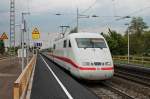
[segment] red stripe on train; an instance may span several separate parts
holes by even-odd
[[[92,68],[86,67],[79,67],[80,70],[96,70],[96,68]]]
[[[66,62],[70,64],[76,68],[80,69],[81,70],[113,70],[113,67],[104,67],[100,68],[88,67],[81,67],[79,66],[74,62],[70,59],[65,57],[58,56],[50,54],[48,54],[56,58]]]
[[[102,67],[101,70],[113,70],[113,67]]]

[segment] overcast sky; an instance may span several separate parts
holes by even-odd
[[[53,33],[60,32],[60,30],[59,26],[62,25],[68,25],[72,27],[76,27],[76,9],[79,8],[79,12],[81,15],[85,15],[89,16],[96,15],[100,17],[95,18],[89,17],[91,18],[85,18],[79,19],[79,27],[80,31],[93,32],[106,32],[108,29],[108,27],[121,33],[123,33],[126,29],[128,27],[123,24],[130,22],[131,19],[127,19],[116,21],[117,17],[114,16],[124,16],[128,15],[133,16],[131,17],[138,16],[143,17],[144,21],[150,26],[150,0],[15,0],[16,2],[16,24],[20,24],[21,20],[21,12],[25,12],[29,11],[31,14],[28,16],[26,16],[27,21],[28,19],[28,23],[31,32],[34,27],[40,28],[39,29],[42,35],[42,38],[45,38],[48,34],[49,33]],[[9,6],[10,0],[1,0],[0,7],[0,34],[4,32],[10,33],[9,32]],[[17,38],[19,38],[19,30],[17,26],[16,30]],[[59,16],[54,15],[57,13],[63,14]]]

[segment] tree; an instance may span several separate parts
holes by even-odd
[[[143,21],[143,18],[139,17],[133,17],[130,23],[129,30],[131,34],[137,34],[137,36],[141,36],[142,32],[143,34],[144,29],[147,29],[148,28],[147,24]]]
[[[5,50],[4,41],[2,40],[0,40],[0,54],[4,54]]]
[[[104,36],[106,39],[108,43],[110,49],[113,55],[125,55],[127,52],[127,42],[126,38],[125,38],[120,34],[115,31],[111,31],[110,28],[107,36],[106,33]]]
[[[129,29],[130,37],[130,54],[135,55],[142,55],[143,54],[144,46],[143,36],[144,30],[148,28],[147,24],[143,21],[143,18],[139,17],[133,17],[130,23],[130,25],[128,29]]]
[[[144,47],[143,53],[144,52],[143,54],[147,56],[150,56],[150,31],[146,31],[145,33],[144,31],[143,38],[144,45],[143,43]]]

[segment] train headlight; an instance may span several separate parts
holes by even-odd
[[[107,66],[111,66],[111,62],[105,62],[106,67]]]
[[[85,66],[90,66],[92,64],[89,62],[82,62],[82,65]]]

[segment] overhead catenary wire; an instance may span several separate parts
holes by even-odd
[[[150,9],[150,6],[148,6],[143,8],[142,8],[132,12],[132,13],[126,15],[128,18],[128,16],[132,18],[131,15],[132,15],[143,12],[144,11],[148,11],[144,9]],[[109,21],[107,21],[106,26],[109,27],[109,23],[112,23],[113,21],[116,22],[113,20]],[[124,16],[120,18],[126,17]],[[104,24],[104,21],[103,22]]]
[[[82,14],[86,13],[88,11],[94,7],[97,2],[97,0],[94,1],[96,2],[93,3],[83,11],[80,13],[79,14],[79,15]],[[73,18],[71,22],[68,23],[68,25],[73,24],[74,21],[76,21],[76,17],[74,18]]]
[[[148,11],[144,9],[150,9],[150,6],[148,6],[143,8],[142,8],[133,12],[128,15],[131,15],[136,14],[140,12],[146,11]]]
[[[114,16],[98,16],[101,17],[125,17],[123,16],[118,16],[117,13],[116,9],[116,5],[115,1],[117,0],[112,0],[113,4],[113,10]],[[139,13],[140,13],[144,11],[148,11],[144,9],[149,9],[150,7],[150,6],[148,6],[143,8],[142,8],[133,12],[129,14],[126,15],[129,16]],[[105,22],[108,23],[110,23],[114,21],[115,20],[106,21],[108,22],[104,21],[106,19],[101,20],[102,23],[105,23]],[[104,22],[102,22],[102,21],[103,21]],[[107,25],[108,27],[108,24]]]
[[[82,14],[86,13],[94,7],[98,1],[99,0],[95,0],[91,5],[84,10],[79,13]],[[130,15],[132,15],[143,11],[147,11],[144,9],[149,9],[150,7],[145,7],[129,14]],[[116,15],[117,17],[116,6],[117,4],[114,2],[117,0],[110,0],[113,2],[113,6],[115,6],[113,12],[115,17]],[[69,25],[72,24],[70,25],[75,24],[74,21],[76,21],[76,17],[73,17],[71,21],[69,19],[67,24]],[[61,13],[65,13],[61,15],[68,15],[66,16],[71,15],[73,16],[77,13],[69,13],[59,12]],[[52,15],[56,15],[56,11],[57,13],[58,11],[57,12],[55,8],[55,11],[50,9],[50,12]],[[105,17],[103,18],[107,17],[111,17],[110,18],[114,16],[98,16],[101,17]],[[100,21],[104,20],[106,19],[103,19]],[[109,21],[108,19],[107,23]],[[34,12],[37,13],[39,12]],[[30,0],[26,0],[28,1]],[[73,3],[72,2],[72,4],[73,4]],[[121,17],[121,16],[120,15],[120,17]],[[69,23],[69,21],[70,21],[70,22]],[[104,24],[104,21],[103,22]],[[105,20],[105,22],[106,22],[106,21]]]
[[[95,2],[86,9],[80,13],[84,14],[85,13],[94,7],[97,2],[97,0],[95,0]]]
[[[132,18],[132,15],[143,12],[144,11],[148,11],[144,9],[150,9],[150,6],[148,6],[143,8],[142,8],[135,11],[131,13],[126,15],[127,16],[123,16],[118,19],[116,19],[117,21],[123,19],[128,18]]]
[[[127,18],[127,17],[135,14],[143,12],[143,11],[148,11],[144,9],[150,9],[150,6],[144,7],[144,8],[139,9],[131,13],[126,15]],[[107,28],[109,26],[110,23],[115,22],[115,20],[108,20],[108,21],[104,21],[105,19],[103,19],[101,20],[101,23],[106,23]],[[118,16],[116,15],[116,16],[114,16],[114,17],[120,17],[121,18],[126,16]],[[104,17],[111,17],[111,16],[104,16]],[[100,16],[100,17],[103,17],[103,16]],[[114,1],[114,0],[113,0]],[[113,16],[112,16],[113,17]]]

